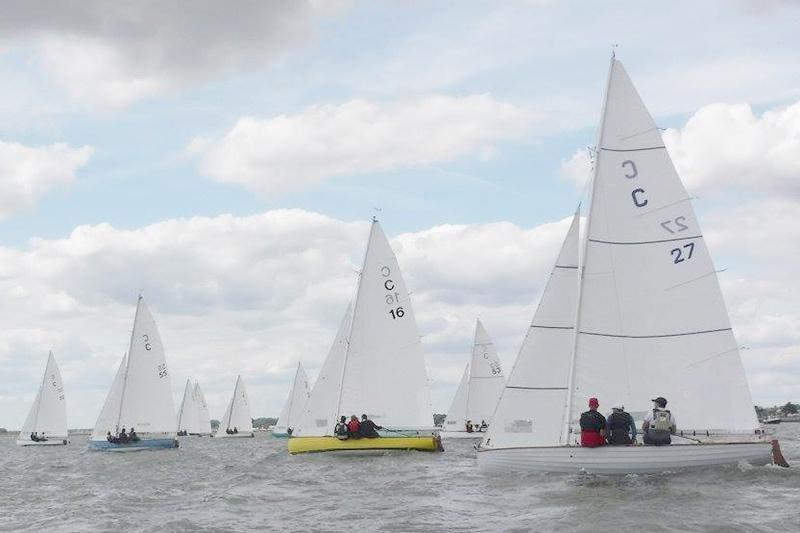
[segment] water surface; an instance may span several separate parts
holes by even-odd
[[[446,441],[446,453],[396,453],[383,456],[346,457],[329,454],[289,456],[285,441],[260,432],[255,439],[182,438],[180,449],[118,454],[86,451],[86,437],[75,437],[70,447],[18,448],[12,438],[0,438],[0,531],[230,531],[235,532],[268,529],[295,531],[592,531],[604,530],[661,532],[714,531],[800,531],[800,424],[782,424],[776,430],[786,456],[795,469],[734,467],[683,473],[632,476],[538,475],[483,476],[479,471],[470,441]]]

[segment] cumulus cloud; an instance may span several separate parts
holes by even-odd
[[[344,2],[327,3],[301,0],[253,1],[237,2],[235,7],[208,0],[165,2],[145,1],[122,5],[96,0],[80,2],[52,2],[43,10],[39,4],[19,0],[4,3],[0,31],[0,44],[38,47],[42,70],[71,94],[94,105],[123,106],[139,99],[207,79],[235,68],[266,65],[291,47],[300,45],[312,37],[315,18],[335,12],[346,6]]]
[[[693,115],[682,128],[665,131],[664,138],[678,170],[688,187],[694,190],[706,190],[719,186],[733,186],[749,190],[759,190],[766,193],[789,194],[797,198],[800,194],[800,102],[787,107],[768,111],[759,116],[754,113],[748,104],[714,104],[702,108]]]
[[[93,152],[93,147],[72,148],[64,143],[57,143],[47,146],[32,147],[13,142],[0,141],[0,219],[31,207],[45,194],[54,188],[71,183],[75,178],[76,171],[87,163]]]
[[[137,229],[121,230],[106,224],[76,227],[68,237],[54,240],[36,239],[23,248],[0,247],[0,296],[5,304],[0,311],[0,366],[5,377],[0,403],[2,425],[14,427],[22,422],[24,406],[32,400],[47,351],[52,348],[60,361],[68,390],[71,425],[91,426],[128,340],[136,294],[142,288],[159,324],[168,355],[176,402],[187,374],[202,381],[215,416],[225,408],[236,374],[243,373],[257,414],[276,414],[283,402],[296,361],[301,358],[313,377],[318,372],[346,304],[352,297],[370,223],[344,221],[301,210],[278,210],[245,217],[227,215],[169,220]],[[481,317],[499,350],[505,367],[509,371],[571,218],[526,229],[507,222],[441,226],[398,235],[391,240],[412,293],[433,387],[434,409],[446,410],[469,354],[475,318]],[[796,205],[791,212],[754,221],[751,233],[737,234],[723,214],[712,213],[704,222],[714,256],[739,258],[720,278],[738,340],[751,349],[742,352],[756,399],[768,403],[800,396],[800,387],[786,383],[779,393],[771,387],[787,372],[800,374],[800,340],[793,325],[798,321],[796,286],[785,269],[763,269],[742,253],[765,232],[781,226],[783,216],[799,215]],[[759,262],[778,262],[783,253],[777,248],[758,248]]]
[[[480,158],[492,153],[492,144],[503,140],[520,138],[528,131],[533,120],[530,112],[485,94],[461,97],[429,96],[410,101],[382,105],[361,100],[353,100],[340,105],[315,105],[296,115],[259,119],[247,117],[240,119],[232,129],[219,140],[196,138],[189,147],[190,152],[202,155],[202,171],[217,181],[239,184],[266,195],[308,187],[331,177],[358,175],[441,163],[459,156],[470,155]]]
[[[137,292],[142,288],[157,318],[168,354],[176,397],[187,374],[201,380],[216,414],[223,409],[236,374],[243,373],[259,414],[274,414],[279,410],[295,362],[301,358],[314,374],[321,364],[341,315],[353,295],[369,222],[347,222],[300,210],[279,210],[246,217],[222,216],[170,220],[137,229],[121,230],[106,224],[76,227],[67,238],[53,240],[33,239],[24,249],[0,248],[0,295],[6,303],[0,311],[0,365],[6,378],[0,400],[0,418],[5,426],[19,424],[25,413],[18,406],[32,399],[44,356],[51,347],[61,363],[70,398],[71,424],[85,426],[92,424],[127,341]],[[443,384],[436,401],[442,410],[449,401],[450,381],[456,381],[466,359],[476,316],[482,316],[509,356],[523,334],[534,303],[566,227],[566,220],[532,229],[523,229],[508,223],[441,227],[399,236],[392,241],[411,287],[434,382]],[[490,290],[500,279],[504,288],[494,297]]]

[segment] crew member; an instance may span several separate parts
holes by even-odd
[[[465,428],[467,433],[473,433],[474,430],[472,425],[471,420],[468,420],[467,419]]]
[[[348,423],[348,437],[358,439],[360,436],[360,424],[357,416],[354,414],[352,414],[350,420]]]
[[[600,447],[605,445],[605,439],[606,419],[602,414],[598,412],[599,402],[597,398],[589,398],[589,411],[582,413],[580,418],[581,436],[581,446],[586,447]]]
[[[377,429],[383,429],[383,427],[376,425],[373,421],[368,418],[366,414],[362,414],[362,419],[360,423],[359,430],[360,436],[366,438],[377,438],[381,436],[377,433]]]
[[[478,431],[483,432],[485,432],[488,428],[488,424],[484,421],[486,420],[482,420]]]
[[[348,430],[349,432],[346,416],[342,415],[339,422],[336,424],[334,432],[337,437],[341,440],[344,440],[348,438]]]
[[[611,415],[607,418],[607,441],[609,445],[617,446],[618,445],[630,445],[635,443],[636,439],[636,429],[634,421],[631,415],[624,410],[624,406],[620,403],[613,406]]]
[[[648,413],[645,418],[642,427],[644,444],[658,446],[671,445],[671,435],[677,433],[675,417],[666,409],[667,401],[664,397],[659,397],[652,400],[654,404],[653,410]]]

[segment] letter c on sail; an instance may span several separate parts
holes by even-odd
[[[391,279],[387,279],[384,283],[384,285],[385,289],[390,291],[394,289],[396,287]]]
[[[637,195],[645,193],[644,189],[639,188],[632,190],[631,194],[634,204],[638,207],[642,207],[648,204],[648,200],[645,198],[641,198]]]
[[[626,178],[630,179],[634,178],[638,176],[638,171],[635,164],[632,160],[625,160],[621,165],[624,169],[626,166],[630,166],[630,170],[631,174],[626,173],[625,176]]]

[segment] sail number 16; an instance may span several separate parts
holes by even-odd
[[[390,278],[391,274],[391,269],[387,266],[382,266],[380,270],[381,274],[384,279],[383,283],[383,287],[386,291],[385,298],[386,304],[391,307],[389,313],[393,320],[404,317],[405,316],[405,312],[402,306],[397,306],[401,295],[395,291],[396,286],[394,281]]]

